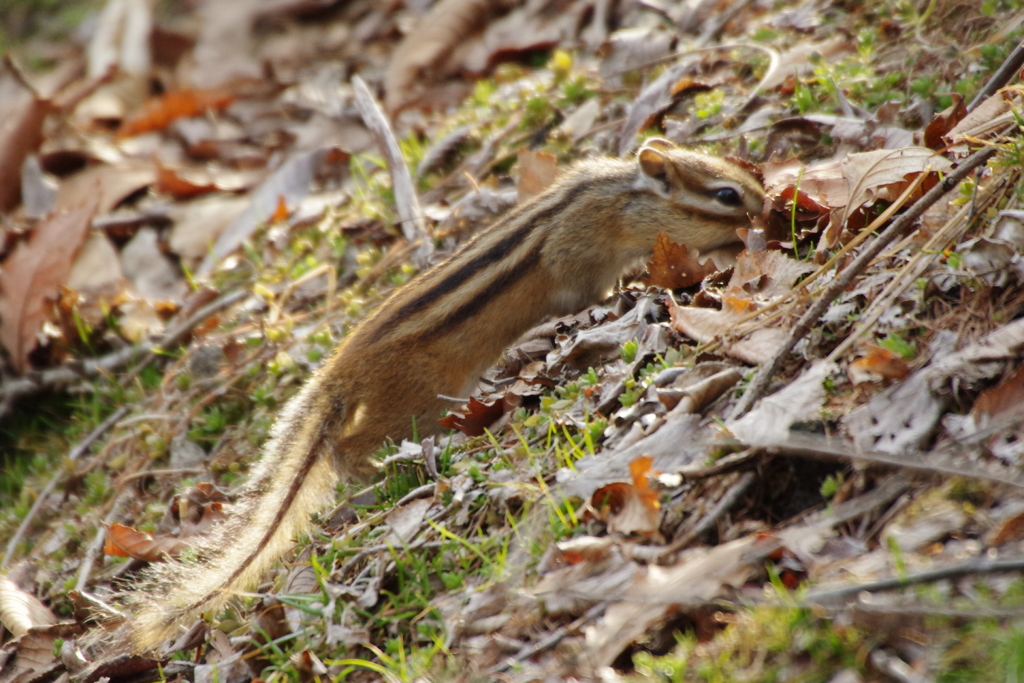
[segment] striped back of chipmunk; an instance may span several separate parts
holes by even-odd
[[[584,203],[587,195],[607,195],[610,183],[627,192],[636,168],[632,163],[612,160],[588,162],[598,173],[567,173],[550,188],[532,201],[518,207],[470,240],[450,258],[413,280],[385,302],[356,332],[379,343],[409,339],[427,341],[449,332],[475,317],[497,298],[534,276],[541,266],[543,249],[550,235],[564,221],[567,213]]]

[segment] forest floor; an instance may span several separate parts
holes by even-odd
[[[12,0],[0,15],[0,340],[0,683],[180,681],[823,681],[1024,681],[1024,137],[1020,0],[695,0],[690,2],[571,0],[401,2],[298,0],[174,3]],[[445,437],[382,445],[378,480],[342,488],[309,537],[257,587],[191,623],[153,652],[113,655],[95,635],[128,617],[119,595],[146,565],[189,555],[192,542],[230,512],[280,408],[374,305],[506,211],[536,194],[574,160],[599,155],[629,158],[650,136],[738,160],[762,179],[769,198],[732,262],[705,261],[666,240],[606,302],[541,325],[516,343],[484,378],[473,401],[445,418]]]

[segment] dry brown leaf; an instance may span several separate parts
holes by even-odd
[[[674,566],[666,567],[650,565],[645,572],[636,574],[623,593],[601,595],[603,599],[622,600],[609,606],[600,622],[587,629],[586,638],[588,649],[596,665],[610,665],[624,649],[643,635],[648,628],[664,620],[669,610],[676,611],[680,604],[705,602],[722,596],[729,587],[738,588],[760,571],[766,554],[776,548],[779,542],[775,537],[763,538],[749,536],[716,547],[704,553],[689,555]]]
[[[635,147],[637,133],[654,123],[673,102],[672,89],[691,66],[688,62],[681,62],[670,67],[644,88],[631,104],[629,113],[618,134],[618,153],[623,156]]]
[[[962,503],[948,498],[948,492],[938,488],[933,488],[916,499],[912,505],[900,511],[893,520],[886,524],[880,534],[880,538],[892,542],[904,553],[922,552],[932,543],[943,540],[951,534],[962,532],[969,519],[967,510]]]
[[[149,534],[121,524],[113,523],[108,527],[104,549],[104,554],[120,557],[129,557],[149,562],[161,562],[170,557],[175,557],[183,550],[189,547],[188,543],[177,538],[166,536],[155,537]]]
[[[291,213],[288,207],[287,202],[284,196],[279,196],[277,205],[273,213],[270,218],[270,222],[282,222],[286,221]]]
[[[1017,319],[999,328],[961,350],[935,358],[926,366],[914,372],[905,379],[873,397],[868,403],[856,409],[844,418],[845,427],[855,438],[858,447],[866,451],[876,450],[888,453],[899,453],[909,449],[923,450],[931,440],[939,421],[947,411],[951,394],[963,391],[964,387],[983,385],[1004,371],[1005,367],[1024,351],[1024,320]]]
[[[825,400],[824,381],[837,371],[836,364],[826,361],[816,361],[777,393],[762,398],[751,411],[738,419],[728,421],[726,426],[740,440],[750,446],[784,443],[789,439],[791,426],[797,423],[820,419],[822,406]]]
[[[1008,414],[1019,414],[1024,408],[1024,365],[1020,365],[996,385],[982,392],[975,401],[971,409],[971,413],[979,422],[986,421]]]
[[[788,191],[792,194],[794,187],[818,205],[829,208],[837,213],[835,217],[840,224],[855,211],[865,205],[878,199],[895,199],[913,174],[924,172],[929,166],[933,175],[948,172],[952,163],[925,147],[908,147],[893,150],[878,150],[847,155],[843,158],[803,167],[799,161],[792,159],[782,162],[768,162],[764,168],[765,186],[770,195],[779,196]]]
[[[430,498],[423,498],[397,508],[390,510],[385,517],[385,523],[390,527],[392,534],[388,536],[389,542],[399,545],[404,545],[411,541],[423,526],[423,521],[434,501]]]
[[[1005,90],[982,101],[975,109],[970,112],[945,135],[945,140],[951,144],[959,144],[971,138],[981,137],[987,134],[1000,129],[1014,121],[1021,108],[1021,98],[1019,92]]]
[[[672,290],[689,287],[699,283],[708,275],[718,272],[715,262],[711,259],[706,259],[702,265],[695,254],[690,252],[686,246],[673,243],[666,233],[660,232],[654,245],[652,260],[647,263],[647,276],[643,278],[644,285],[653,285]]]
[[[993,547],[998,547],[1010,542],[1021,540],[1024,536],[1024,513],[1020,513],[1012,516],[997,527],[986,537],[986,545]]]
[[[779,251],[746,252],[738,257],[734,271],[726,290],[727,294],[734,294],[741,297],[749,297],[759,304],[769,303],[775,299],[788,293],[799,278],[815,269],[812,264],[796,260]]]
[[[100,13],[92,30],[87,50],[87,72],[90,78],[98,79],[116,67],[120,72],[144,77],[149,75],[152,59],[150,47],[150,36],[153,26],[152,5],[144,2],[107,2]]]
[[[862,206],[880,198],[893,201],[905,187],[894,187],[911,180],[910,176],[930,170],[930,174],[936,177],[952,168],[952,163],[925,147],[909,147],[895,150],[878,150],[850,155],[841,163],[842,173],[848,185],[850,194],[843,220]],[[929,187],[924,185],[919,191],[925,192]]]
[[[517,187],[518,201],[521,203],[547,189],[554,181],[558,173],[557,161],[554,154],[532,150],[524,148],[520,148],[517,153],[517,159],[519,170],[519,176]]]
[[[438,421],[444,429],[456,429],[469,436],[480,436],[484,434],[486,429],[504,414],[505,409],[504,400],[498,400],[491,403],[484,403],[471,396],[465,410],[461,412],[453,412]]]
[[[216,183],[190,179],[187,173],[164,166],[158,160],[154,159],[157,175],[154,189],[158,192],[169,195],[175,199],[189,199],[220,190]]]
[[[749,313],[788,293],[798,278],[814,269],[813,265],[795,260],[778,251],[753,252],[744,251],[737,259],[733,274],[725,291],[722,310],[679,306],[672,300],[669,304],[672,325],[674,329],[698,341],[707,342],[735,331],[737,323]],[[731,339],[725,350],[726,354],[748,363],[759,364],[770,358],[787,334],[782,328],[757,327],[743,337]]]
[[[925,128],[924,135],[924,145],[931,149],[938,150],[946,146],[945,137],[967,114],[967,108],[964,99],[960,94],[952,93],[953,105],[935,115]]]
[[[196,116],[208,111],[221,111],[234,102],[234,96],[224,91],[216,90],[202,90],[194,89],[168,92],[145,103],[140,112],[124,121],[117,133],[118,138],[125,138],[152,131],[163,131],[172,123],[178,119]]]
[[[10,211],[18,205],[21,197],[21,179],[22,165],[26,158],[38,149],[43,140],[43,124],[53,108],[49,100],[43,99],[27,88],[22,80],[13,70],[11,63],[5,60],[0,65],[0,212]]]
[[[186,538],[206,533],[212,526],[225,518],[224,504],[228,501],[227,497],[218,489],[208,482],[200,482],[175,498],[170,509],[171,516],[180,526],[179,538]],[[172,441],[172,454],[175,449],[175,445]],[[176,448],[182,448],[181,441]]]
[[[489,22],[478,40],[465,41],[458,46],[449,67],[455,71],[477,74],[484,73],[495,64],[515,56],[524,56],[536,51],[549,49],[561,44],[576,44],[578,37],[594,47],[603,41],[606,30],[600,18],[601,12],[595,10],[595,0],[574,0],[570,2],[533,2],[521,3],[503,0],[506,8],[512,8],[508,13]],[[592,23],[581,30],[589,17]],[[497,0],[492,0],[492,6],[498,6]]]
[[[804,206],[822,206],[832,210],[845,207],[849,199],[849,190],[840,170],[841,161],[832,161],[806,166],[798,159],[793,158],[782,161],[768,160],[763,167],[765,189],[772,196],[787,196],[791,199],[797,189],[804,198]]]
[[[5,645],[0,651],[0,682],[5,683],[27,683],[43,680],[68,680],[66,672],[63,677],[59,676],[62,663],[58,661],[55,646],[57,640],[70,634],[49,633],[49,629],[29,631],[16,640]],[[12,657],[9,650],[14,650]]]
[[[848,374],[854,385],[881,379],[899,380],[909,375],[910,369],[898,354],[890,350],[875,344],[869,344],[866,348],[864,355],[851,363],[848,369]]]
[[[376,97],[360,76],[353,76],[352,81],[355,105],[364,123],[370,132],[378,150],[384,158],[391,181],[392,191],[402,234],[409,243],[416,245],[412,257],[413,262],[421,267],[427,264],[433,251],[433,242],[429,238],[415,185],[394,130]]]
[[[629,476],[629,465],[639,456],[649,456],[653,458],[652,465],[661,472],[674,472],[706,457],[706,449],[714,435],[700,426],[700,416],[681,414],[675,416],[651,434],[629,445],[625,444],[611,451],[606,449],[595,455],[587,455],[575,462],[576,472],[559,473],[559,488],[566,496],[589,499],[598,488],[612,482],[621,481]]]
[[[57,301],[62,286],[66,283],[76,256],[85,238],[98,201],[94,198],[92,202],[75,210],[56,214],[40,222],[31,238],[17,247],[4,262],[0,275],[0,340],[7,349],[17,370],[22,373],[29,368],[29,355],[36,345],[36,334],[50,317],[47,302]]]
[[[547,356],[548,372],[553,373],[561,372],[565,367],[572,367],[585,371],[589,367],[596,367],[604,362],[621,354],[621,345],[627,341],[643,337],[648,326],[642,315],[644,307],[638,305],[620,319],[579,332],[574,338],[563,343]]]
[[[570,565],[580,564],[585,561],[595,563],[611,558],[614,540],[608,537],[581,536],[576,538],[560,542],[556,545],[561,554],[557,561]]]
[[[607,523],[609,532],[627,535],[634,534],[661,542],[663,541],[659,530],[660,514],[660,505],[657,494],[650,488],[649,476],[657,476],[657,472],[652,471],[651,466],[653,459],[649,456],[642,456],[631,461],[629,466],[632,483],[613,483],[596,490],[591,498],[591,507],[597,511],[599,519]]]
[[[68,288],[89,298],[116,296],[123,288],[124,284],[124,276],[121,269],[116,248],[108,236],[103,231],[93,231],[88,236],[75,260],[66,284]],[[93,324],[99,323],[98,319],[89,322]]]
[[[33,627],[44,626],[57,623],[57,618],[38,598],[24,591],[16,584],[5,576],[0,576],[0,622],[16,637],[20,637]]]
[[[419,98],[438,77],[444,75],[439,68],[448,60],[454,48],[485,25],[502,4],[484,0],[440,0],[431,9],[405,37],[391,57],[384,81],[386,108],[392,116]]]
[[[90,167],[60,181],[56,202],[57,210],[75,208],[95,199],[98,201],[96,211],[98,215],[108,214],[128,198],[144,189],[156,181],[156,170],[151,161],[139,161],[123,160],[116,164],[103,164]]]
[[[534,587],[532,593],[542,600],[547,615],[573,614],[578,615],[597,600],[622,594],[641,570],[637,564],[625,558],[619,547],[621,540],[609,536],[598,538],[586,536],[558,543],[545,557],[541,564],[549,566],[542,578]]]
[[[608,90],[617,90],[623,88],[623,74],[628,74],[631,69],[639,68],[669,54],[677,39],[677,34],[663,25],[622,28],[611,34],[599,50],[600,60],[599,64],[600,74]]]
[[[175,203],[169,210],[170,218],[174,223],[167,241],[173,252],[183,260],[190,270],[194,270],[220,235],[246,210],[249,203],[245,197],[212,195],[185,203]]]

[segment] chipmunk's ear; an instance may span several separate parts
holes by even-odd
[[[649,138],[643,142],[643,147],[649,147],[661,151],[666,151],[677,147],[671,142],[662,138]]]
[[[647,181],[643,183],[665,197],[670,193],[670,162],[663,151],[645,144],[638,153],[638,160],[643,176],[640,177],[641,181]]]

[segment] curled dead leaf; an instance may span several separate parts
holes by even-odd
[[[642,279],[644,284],[657,286],[672,290],[689,287],[699,283],[708,275],[718,272],[715,262],[708,257],[703,264],[697,259],[697,252],[690,252],[686,246],[673,243],[666,232],[660,232],[654,245],[652,259],[647,264],[648,275]]]
[[[848,376],[855,385],[880,379],[899,380],[907,376],[910,372],[910,368],[900,356],[889,349],[870,343],[866,348],[864,355],[851,363],[848,369]]]
[[[177,119],[197,116],[209,110],[220,111],[228,107],[234,100],[233,96],[223,91],[215,90],[182,90],[167,93],[147,101],[136,115],[125,120],[117,134],[119,138],[126,138],[152,131],[162,131]]]
[[[657,494],[650,488],[649,475],[657,475],[650,469],[653,459],[649,456],[641,456],[631,461],[629,466],[632,483],[617,482],[602,487],[595,491],[591,498],[591,507],[596,511],[598,518],[607,523],[610,532],[626,535],[634,534],[661,542],[663,540],[659,531],[660,513],[660,505]]]
[[[177,538],[166,536],[155,537],[149,534],[121,524],[113,523],[108,527],[104,549],[106,555],[121,557],[128,557],[149,562],[159,562],[175,556],[188,547],[188,543]]]
[[[37,150],[43,141],[43,127],[48,115],[54,108],[52,103],[26,88],[24,81],[11,62],[5,60],[0,68],[0,212],[6,212],[15,208],[20,201],[22,184],[21,177],[23,163],[28,156]]]
[[[505,405],[503,400],[498,400],[492,403],[485,403],[471,396],[464,411],[458,412],[453,412],[438,421],[444,429],[456,429],[469,436],[480,436],[484,434],[486,429],[503,415],[505,411]]]
[[[57,618],[39,599],[23,590],[16,584],[5,576],[0,576],[0,622],[16,637],[22,636],[31,628],[53,624],[57,622]]]
[[[929,148],[937,150],[946,146],[944,138],[956,125],[966,117],[967,113],[966,103],[960,94],[952,93],[953,105],[935,115],[925,128],[924,135],[924,143]]]
[[[154,159],[157,175],[156,182],[153,188],[158,192],[169,195],[176,199],[189,199],[213,192],[219,189],[215,183],[198,181],[190,178],[183,172],[162,165],[158,160]]]
[[[37,344],[37,333],[51,316],[47,301],[57,301],[61,286],[67,282],[75,258],[84,241],[98,203],[95,196],[90,202],[73,210],[56,214],[40,222],[31,238],[17,247],[4,262],[0,275],[0,340],[7,349],[17,370],[23,372],[29,368],[29,355]]]

